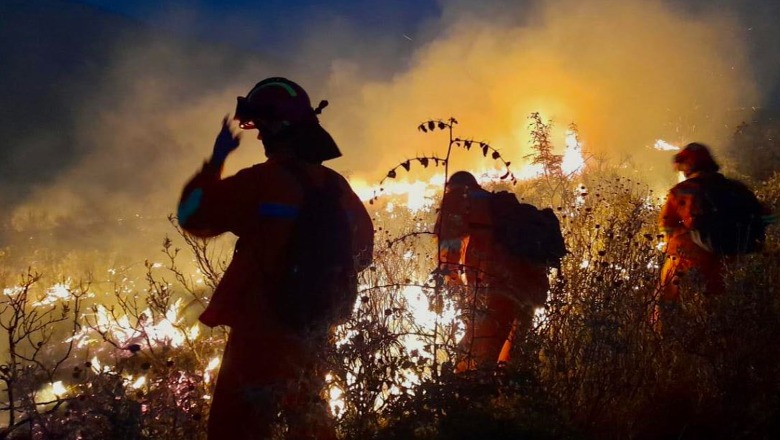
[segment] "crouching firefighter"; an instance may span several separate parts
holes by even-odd
[[[178,209],[178,221],[186,232],[198,237],[213,237],[230,231],[238,237],[233,258],[200,319],[206,326],[228,325],[230,332],[217,381],[208,422],[208,439],[269,439],[275,426],[286,426],[286,438],[327,439],[336,438],[325,403],[319,396],[321,382],[315,360],[327,340],[328,329],[349,315],[357,294],[357,273],[370,264],[373,248],[373,225],[365,208],[346,180],[339,174],[320,163],[342,156],[334,140],[320,125],[317,116],[327,101],[313,109],[306,91],[297,84],[285,78],[268,78],[258,83],[245,97],[239,97],[234,117],[241,129],[257,129],[268,160],[222,179],[222,167],[228,155],[239,146],[240,134],[225,117],[211,157],[183,190]]]
[[[482,366],[489,366],[508,361],[512,339],[523,337],[531,328],[535,308],[544,306],[549,288],[548,267],[559,265],[559,259],[566,253],[559,223],[552,210],[539,211],[531,205],[519,203],[514,194],[507,192],[492,193],[482,188],[472,174],[459,170],[451,176],[446,185],[436,229],[438,238],[440,261],[439,272],[445,272],[445,280],[452,291],[462,290],[466,293],[458,300],[464,313],[465,333],[459,344],[462,357],[456,368],[459,372]]]

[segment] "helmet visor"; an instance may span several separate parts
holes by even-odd
[[[237,99],[237,103],[236,108],[234,114],[234,120],[238,120],[240,129],[250,129],[255,128],[255,124],[252,120],[252,113],[248,102],[246,97],[242,97],[238,96]]]
[[[245,97],[237,97],[237,103],[233,118],[239,122],[239,127],[243,129],[252,129],[257,128],[254,120],[273,119],[273,108],[269,106],[259,106],[252,103]]]

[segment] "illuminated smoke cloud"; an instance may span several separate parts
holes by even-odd
[[[116,41],[98,69],[94,83],[71,101],[69,139],[75,151],[59,168],[46,170],[46,178],[27,186],[19,176],[12,187],[25,195],[12,201],[4,219],[6,244],[68,250],[77,249],[113,252],[118,260],[140,261],[154,252],[163,234],[171,231],[164,219],[175,207],[181,186],[206,158],[223,114],[232,111],[236,95],[244,94],[254,82],[268,75],[288,75],[309,89],[313,102],[327,97],[331,104],[321,119],[339,143],[346,156],[329,165],[365,182],[376,182],[400,160],[439,149],[445,138],[417,133],[415,126],[424,119],[454,116],[461,122],[459,136],[483,139],[501,150],[502,156],[519,166],[528,152],[528,114],[537,111],[554,122],[553,139],[564,154],[568,123],[577,122],[582,143],[589,151],[619,158],[630,156],[650,174],[668,171],[668,157],[652,148],[658,138],[678,145],[693,139],[719,146],[741,120],[743,111],[762,100],[749,61],[745,25],[734,15],[717,8],[700,8],[696,13],[658,1],[558,1],[520,3],[490,2],[477,8],[466,1],[443,2],[440,19],[423,21],[416,33],[378,37],[353,25],[334,28],[339,17],[308,25],[293,53],[297,63],[288,65],[241,50],[231,51],[223,46],[153,35],[139,38],[129,31]],[[241,149],[227,162],[227,173],[263,159],[260,143],[247,132]],[[478,155],[458,154],[453,167],[485,166]],[[32,146],[53,135],[44,126],[27,138]],[[5,155],[29,167],[20,147]]]

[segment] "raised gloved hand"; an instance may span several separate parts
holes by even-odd
[[[211,164],[218,166],[222,165],[229,154],[239,146],[241,136],[241,132],[235,129],[231,123],[231,120],[227,114],[223,119],[222,124],[222,128],[215,140],[213,151],[210,161]]]

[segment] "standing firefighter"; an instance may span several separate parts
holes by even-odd
[[[318,395],[320,382],[315,363],[318,350],[326,343],[328,329],[350,313],[357,291],[356,274],[370,263],[373,247],[373,226],[364,206],[343,177],[320,163],[342,156],[336,144],[319,123],[317,116],[326,103],[313,110],[306,92],[297,84],[284,78],[269,78],[258,83],[246,97],[239,97],[235,117],[242,129],[257,129],[268,160],[223,179],[221,173],[225,159],[239,144],[239,135],[232,131],[227,117],[215,142],[213,154],[200,172],[185,186],[178,209],[179,224],[190,234],[208,238],[230,231],[238,237],[233,258],[200,321],[209,326],[225,325],[231,328],[214,393],[208,425],[208,439],[268,439],[278,414],[283,414],[288,438],[336,438],[327,420],[325,403]]]
[[[718,172],[719,168],[707,147],[698,143],[691,143],[674,156],[675,169],[683,174],[687,179],[671,188],[660,216],[660,225],[665,234],[667,243],[666,258],[661,275],[661,301],[668,304],[678,301],[680,297],[680,284],[683,279],[699,282],[705,295],[715,295],[724,292],[722,264],[730,256],[760,251],[763,245],[765,226],[768,219],[762,206],[753,193],[742,183],[728,179]]]
[[[479,365],[495,365],[510,334],[526,332],[530,329],[535,308],[544,304],[549,286],[547,269],[564,251],[558,222],[553,213],[549,212],[552,218],[530,205],[520,204],[514,195],[508,192],[492,193],[480,187],[473,175],[463,170],[453,174],[447,183],[437,223],[440,259],[448,284],[453,287],[462,284],[461,273],[465,273],[468,294],[463,299],[462,308],[465,312],[466,332],[460,344],[466,359],[458,365],[458,370],[463,371]],[[559,253],[558,257],[547,259],[533,253],[534,244],[545,255]],[[551,230],[561,240],[551,247],[548,238]]]

